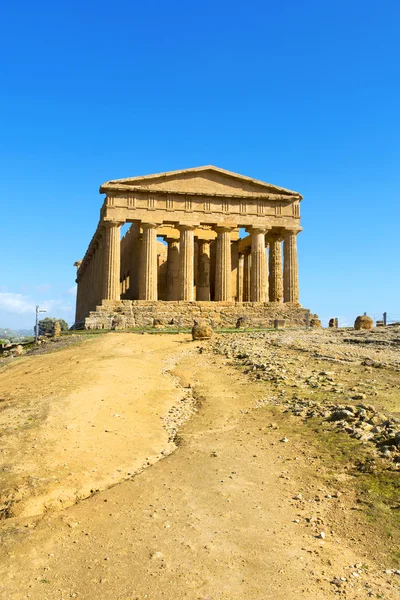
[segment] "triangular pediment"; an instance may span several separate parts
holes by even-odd
[[[299,193],[281,187],[209,165],[200,167],[136,177],[108,181],[101,186],[100,193],[106,193],[117,191],[140,190],[154,192],[197,194],[212,195],[247,196],[256,197],[265,194],[284,196],[297,196],[301,198]]]

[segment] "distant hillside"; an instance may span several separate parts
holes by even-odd
[[[24,338],[33,336],[33,329],[26,329],[14,330],[10,329],[0,328],[0,339],[7,339],[11,340]]]

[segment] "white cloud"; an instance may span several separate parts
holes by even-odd
[[[67,290],[67,294],[69,295],[76,296],[77,292],[77,285],[75,285],[73,286]]]
[[[30,296],[19,293],[4,292],[0,292],[0,326],[4,327],[19,328],[30,327],[35,318],[35,310],[37,302],[41,309],[47,312],[40,317],[42,318],[47,316],[65,319],[69,323],[73,323],[74,319],[74,300],[71,296],[62,298],[58,298],[34,302]]]
[[[35,305],[29,297],[23,295],[18,293],[4,292],[0,292],[0,309],[14,314],[27,314],[32,313],[35,309]]]

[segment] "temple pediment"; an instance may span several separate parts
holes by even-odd
[[[189,194],[242,196],[257,197],[263,194],[267,194],[303,198],[299,193],[268,183],[260,181],[210,165],[209,166],[199,167],[144,176],[113,180],[104,183],[100,189],[100,193],[105,193],[129,190],[140,190],[154,192]]]

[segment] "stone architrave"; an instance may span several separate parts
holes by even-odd
[[[179,240],[174,238],[166,238],[168,246],[167,257],[167,299],[171,301],[175,301],[179,299],[179,269],[180,265],[179,258]]]
[[[284,302],[299,304],[298,266],[296,238],[298,231],[294,230],[285,231],[284,240]]]
[[[194,301],[194,233],[195,225],[179,225],[178,228],[180,231],[180,281],[179,285],[180,291],[179,299],[186,301]]]
[[[154,223],[141,223],[143,233],[141,259],[141,265],[139,283],[139,300],[157,300],[157,281],[158,277],[157,270],[157,229],[158,225]]]
[[[282,237],[278,234],[273,233],[268,236],[269,244],[269,302],[282,302],[283,298],[283,273],[282,258],[281,245]]]
[[[267,271],[266,260],[265,237],[266,229],[256,228],[251,230],[251,251],[250,292],[250,302],[265,302],[267,286]]]
[[[196,291],[196,300],[201,301],[210,301],[210,240],[198,239],[198,269]]]
[[[120,300],[120,230],[121,222],[113,221],[104,221],[105,231],[104,252],[103,273],[103,289],[102,298],[108,300]]]
[[[232,301],[231,284],[231,272],[232,268],[231,261],[231,244],[230,233],[232,229],[231,227],[216,227],[217,234],[216,261],[215,296],[215,301]]]

